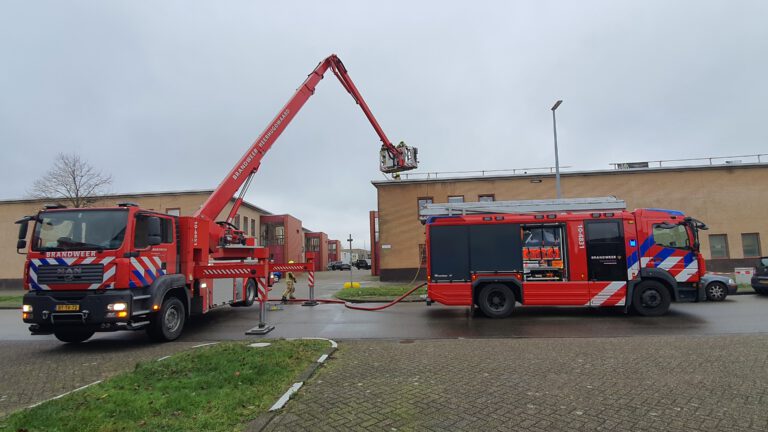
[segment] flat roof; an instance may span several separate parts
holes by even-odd
[[[127,193],[120,193],[100,195],[95,198],[101,199],[133,197],[153,197],[185,195],[209,195],[213,193],[214,189],[203,189],[199,190],[191,190],[169,191],[149,192]],[[49,202],[53,199],[26,198],[24,199],[0,199],[0,204],[26,203],[43,202]],[[250,208],[266,215],[272,215],[272,213],[262,208],[244,200],[242,205]],[[234,201],[234,197],[229,200]]]
[[[739,163],[737,164],[699,165],[685,166],[618,169],[572,171],[561,171],[559,176],[564,177],[611,175],[636,174],[659,172],[690,171],[723,170],[764,168],[768,168],[768,163]],[[456,182],[485,180],[539,178],[554,178],[557,174],[545,172],[546,173],[532,173],[489,175],[459,176],[450,177],[449,173],[445,173],[446,177],[417,178],[403,178],[404,173],[399,180],[372,180],[371,182],[375,187],[384,186],[392,186],[400,184],[436,183],[445,182]],[[440,175],[440,173],[430,173],[413,173],[424,175]],[[481,169],[473,172],[481,172]]]

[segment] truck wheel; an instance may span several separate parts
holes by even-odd
[[[257,296],[256,283],[253,279],[249,279],[246,285],[246,290],[245,299],[242,305],[248,307],[252,306]]]
[[[484,286],[480,291],[477,298],[477,304],[485,315],[491,318],[504,318],[509,316],[513,311],[515,304],[515,297],[513,292],[508,286],[501,284],[490,284]]]
[[[644,281],[637,285],[634,291],[632,302],[632,307],[635,312],[643,316],[660,316],[666,314],[669,309],[671,301],[670,294],[667,288],[659,282],[651,281]]]
[[[722,301],[726,298],[728,293],[727,288],[724,283],[718,282],[712,282],[705,287],[706,296],[707,300],[712,301]]]
[[[159,312],[153,315],[147,330],[149,336],[154,340],[163,342],[176,340],[181,334],[185,323],[185,308],[182,302],[177,297],[171,296],[165,299]]]
[[[63,342],[70,343],[78,343],[83,342],[92,337],[95,332],[96,331],[84,328],[61,328],[54,330],[54,334],[56,338]]]

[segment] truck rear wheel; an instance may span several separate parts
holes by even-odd
[[[96,331],[85,328],[59,328],[54,330],[54,334],[56,338],[63,342],[70,343],[78,343],[83,342],[91,338]]]
[[[483,313],[490,318],[504,318],[509,316],[512,312],[516,302],[514,293],[508,286],[501,284],[490,284],[482,287],[477,298],[477,303]]]
[[[634,291],[632,301],[632,307],[635,312],[642,316],[660,316],[667,313],[671,303],[671,299],[669,291],[665,286],[658,282],[654,281],[644,281],[637,285]]]
[[[154,340],[162,342],[172,341],[178,338],[182,333],[186,317],[186,313],[184,305],[177,297],[169,296],[164,301],[160,310],[150,319],[150,323],[147,329],[148,335]]]
[[[245,296],[244,300],[232,303],[231,306],[236,307],[247,307],[252,306],[255,300],[257,294],[256,287],[256,283],[253,279],[249,279],[246,284],[245,291]]]

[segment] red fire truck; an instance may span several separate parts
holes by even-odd
[[[389,141],[347,73],[339,58],[332,54],[318,65],[201,207],[191,216],[177,217],[139,208],[136,204],[123,203],[111,208],[68,208],[49,206],[35,215],[21,219],[17,249],[25,249],[29,223],[34,222],[24,272],[24,288],[30,291],[23,298],[22,316],[33,334],[52,334],[64,342],[82,342],[98,331],[146,329],[155,340],[178,339],[188,316],[204,313],[219,305],[251,306],[258,292],[263,300],[271,269],[308,270],[312,264],[273,264],[269,262],[267,249],[258,247],[254,238],[248,237],[232,223],[247,189],[265,154],[312,94],[326,71],[330,69],[361,108],[381,140],[380,169],[387,174],[417,168],[417,150],[402,143],[396,146]],[[239,194],[228,216],[218,222],[219,215],[239,190]]]
[[[476,306],[489,317],[498,318],[509,316],[518,302],[523,305],[622,307],[645,316],[657,316],[667,313],[671,301],[700,301],[705,296],[698,282],[705,272],[705,263],[699,251],[698,231],[707,228],[704,224],[675,210],[657,209],[639,209],[632,211],[618,209],[583,211],[540,211],[528,213],[496,213],[432,216],[426,219],[428,299],[445,305]]]

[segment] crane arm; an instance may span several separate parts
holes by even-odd
[[[264,156],[301,108],[313,94],[317,85],[329,68],[362,109],[382,142],[381,155],[381,170],[388,173],[398,172],[417,168],[417,150],[402,143],[395,147],[389,140],[352,81],[340,59],[335,55],[331,55],[319,63],[263,132],[258,137],[247,151],[222,181],[201,207],[194,215],[213,222],[236,193],[245,184],[250,183],[250,179],[257,170]],[[245,192],[244,187],[230,212],[229,222],[237,212]]]

